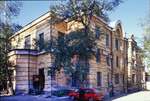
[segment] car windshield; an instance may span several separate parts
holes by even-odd
[[[96,94],[101,94],[101,92],[97,90],[94,90]]]

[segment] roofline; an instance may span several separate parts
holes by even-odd
[[[13,34],[10,38],[12,38],[25,30],[31,27],[39,22],[44,19],[48,17],[49,16],[51,15],[46,15],[50,13],[50,11],[49,11],[45,13],[39,17],[29,23],[19,30]],[[42,19],[42,17],[44,17],[45,15],[45,18]],[[38,19],[39,21],[37,21]],[[30,25],[31,23],[32,25]],[[40,19],[41,20],[39,20],[39,19]],[[33,23],[34,24],[32,24],[32,23]],[[26,29],[26,27],[27,27],[27,28]]]

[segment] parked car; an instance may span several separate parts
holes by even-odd
[[[101,100],[104,98],[103,94],[99,91],[94,89],[88,88],[84,88],[80,89],[76,92],[69,93],[69,95],[67,96],[69,96],[71,100],[78,99],[79,99],[79,92],[84,91],[84,96],[80,99],[83,100],[94,101]]]

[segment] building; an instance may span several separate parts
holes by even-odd
[[[143,89],[145,85],[144,73],[145,73],[142,60],[142,57],[138,55],[138,52],[143,50],[139,47],[134,39],[133,35],[129,36],[127,39],[122,26],[121,21],[112,22],[108,25],[106,21],[94,15],[92,18],[91,26],[91,30],[95,31],[95,29],[99,29],[104,28],[106,35],[101,36],[96,38],[98,38],[97,45],[98,43],[98,49],[96,50],[98,58],[93,59],[90,61],[90,66],[88,78],[89,84],[84,87],[94,88],[100,90],[105,96],[109,96],[111,90],[116,94],[125,92],[128,90],[133,90]],[[41,83],[42,87],[39,87],[45,91],[50,91],[52,86],[57,85],[63,86],[71,88],[76,88],[72,79],[68,85],[67,81],[67,77],[60,79],[63,75],[63,73],[57,74],[54,80],[48,75],[47,71],[47,67],[52,65],[53,61],[52,54],[48,54],[44,55],[43,53],[45,52],[42,45],[39,47],[35,47],[33,39],[38,39],[42,41],[45,40],[50,40],[52,35],[58,37],[62,33],[66,34],[70,32],[75,30],[75,28],[82,28],[82,25],[73,21],[65,22],[59,24],[55,26],[49,22],[50,18],[50,14],[51,13],[47,12],[18,31],[11,36],[13,49],[9,54],[9,60],[13,63],[20,66],[17,69],[13,68],[9,69],[13,72],[13,85],[16,91],[21,92],[27,92],[31,89],[34,89],[33,84],[33,75],[39,75],[44,79]],[[95,32],[95,35],[99,36],[99,33]],[[72,24],[73,25],[70,29],[68,26]]]

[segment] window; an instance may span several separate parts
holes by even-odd
[[[126,62],[124,58],[124,70],[125,68],[126,64],[125,66]]]
[[[119,67],[119,57],[117,55],[116,60],[116,66]]]
[[[125,74],[123,74],[123,84],[125,84]]]
[[[78,85],[78,83],[76,77],[75,79],[76,75],[75,73],[72,73],[71,78],[71,86],[73,87],[77,87]]]
[[[132,55],[134,55],[134,51],[135,49],[132,45]]]
[[[39,35],[40,44],[39,47],[39,52],[41,52],[44,48],[44,33],[40,34]]]
[[[132,74],[132,83],[135,83],[135,74]]]
[[[99,48],[97,51],[96,61],[99,63],[101,62],[101,50]]]
[[[109,46],[109,36],[110,35],[106,34],[106,46]]]
[[[118,84],[119,84],[119,73],[115,74],[115,83]]]
[[[124,45],[124,55],[125,53],[125,43]]]
[[[116,40],[116,50],[119,50],[119,42],[120,41]]]
[[[136,57],[138,60],[138,52],[136,50]]]
[[[107,77],[108,85],[110,85],[110,76],[108,72]]]
[[[106,59],[107,65],[110,66],[110,59],[108,54],[106,57]]]
[[[100,26],[99,28],[96,24],[95,29],[95,33],[96,39],[100,40]]]
[[[30,49],[30,35],[29,35],[25,37],[25,49]]]
[[[86,88],[85,93],[93,94],[93,91],[89,89],[87,89]]]
[[[137,82],[138,84],[139,80],[138,78],[139,78],[137,74]]]
[[[102,76],[101,72],[97,72],[97,86],[102,86]]]
[[[136,68],[134,66],[134,60],[132,60],[132,69]]]

